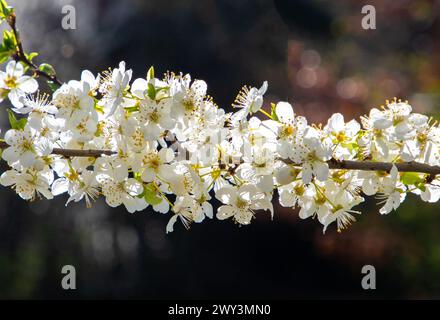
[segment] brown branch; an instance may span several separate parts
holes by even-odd
[[[437,175],[440,174],[440,166],[429,166],[431,165],[415,162],[407,162],[395,163],[383,162],[365,161],[339,160],[332,159],[327,162],[330,169],[360,170],[363,171],[382,171],[389,172],[394,164],[397,168],[399,172],[416,172],[429,174],[432,179]],[[66,157],[99,157],[103,155],[115,155],[117,152],[109,150],[100,150],[88,149],[84,150],[78,149],[72,149],[54,148],[51,154],[60,155]],[[0,149],[4,149],[10,146],[5,142],[0,142]],[[288,160],[281,160],[288,164],[296,164]]]
[[[364,161],[342,160],[331,159],[327,162],[330,169],[358,170],[363,171],[381,171],[390,172],[394,164],[399,172],[416,172],[429,174],[431,177],[435,177],[435,175],[440,174],[440,166],[429,166],[431,165],[415,162],[406,162],[394,163],[386,162]],[[288,160],[282,160],[288,164],[296,164]]]
[[[13,32],[16,42],[16,48],[15,59],[22,62],[30,67],[36,75],[45,77],[47,80],[51,81],[59,86],[63,83],[58,79],[56,75],[51,75],[39,69],[40,68],[27,58],[23,49],[22,45],[16,25],[16,16],[14,11],[7,17],[7,21]]]
[[[54,148],[52,154],[60,155],[66,157],[95,157],[95,158],[99,157],[103,155],[111,155],[116,154],[116,152],[109,150],[98,150],[88,149],[84,150],[76,149],[70,149]]]
[[[84,150],[78,149],[72,149],[54,148],[52,152],[52,154],[59,155],[66,157],[95,157],[95,158],[99,157],[103,155],[111,155],[116,154],[116,152],[109,150],[96,150],[88,149]],[[0,149],[4,149],[10,146],[5,142],[0,142]]]
[[[330,169],[347,169],[352,170],[375,171],[383,171],[390,172],[394,163],[399,172],[417,172],[426,173],[431,175],[435,175],[440,174],[440,166],[431,166],[426,164],[415,162],[388,163],[388,162],[361,161],[345,160],[339,160],[331,159],[328,163]]]

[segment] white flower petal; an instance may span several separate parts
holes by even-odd
[[[218,208],[217,215],[216,215],[219,220],[224,220],[233,216],[234,216],[235,212],[235,211],[234,207],[227,205],[225,205]]]

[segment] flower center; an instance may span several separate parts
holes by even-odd
[[[293,127],[290,125],[283,125],[279,134],[280,139],[281,138],[285,138],[290,136],[293,135],[294,131],[295,131]]]
[[[28,150],[32,151],[33,149],[33,145],[32,141],[27,140],[23,140],[22,146],[21,144],[22,149],[27,150]]]
[[[150,113],[149,117],[150,121],[155,122],[153,123],[157,123],[159,121],[160,117],[157,111],[156,110],[154,111],[151,113]]]
[[[427,141],[428,137],[425,133],[419,133],[417,136],[417,140],[422,144],[423,144]]]
[[[7,86],[8,87],[12,89],[17,87],[16,79],[15,77],[7,76],[4,81]]]
[[[400,115],[395,115],[393,119],[393,126],[396,126],[401,123],[405,120],[405,117],[404,117]]]
[[[344,132],[340,131],[342,132],[337,133],[337,135],[335,137],[338,143],[340,143],[344,142],[347,138]]]
[[[295,194],[299,196],[302,196],[304,194],[305,190],[304,186],[302,184],[295,186],[293,189]]]
[[[161,164],[161,162],[159,156],[156,154],[150,154],[146,156],[144,160],[144,163],[146,166],[155,170],[157,170]]]
[[[309,151],[307,158],[308,161],[311,162],[319,161],[320,160],[318,156],[317,156],[315,151],[314,150],[310,152]]]
[[[65,174],[66,178],[70,180],[70,181],[74,181],[78,180],[79,176],[77,172],[75,170],[71,169],[70,170],[69,172]]]
[[[195,109],[195,105],[194,101],[192,97],[188,97],[188,98],[183,99],[182,104],[184,107],[185,111],[190,112],[194,111]]]
[[[236,207],[242,210],[247,209],[248,203],[248,202],[244,200],[239,197],[238,198],[236,203]]]

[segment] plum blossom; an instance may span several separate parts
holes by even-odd
[[[49,155],[52,152],[53,144],[47,139],[34,134],[30,127],[25,127],[25,130],[21,130],[11,129],[6,132],[5,137],[5,142],[10,146],[3,150],[2,157],[11,166],[17,165],[26,168],[32,167],[38,157]]]
[[[52,199],[53,196],[49,189],[51,184],[53,181],[53,172],[50,170],[38,171],[30,169],[22,172],[13,169],[4,172],[0,177],[0,184],[7,186],[11,186],[22,199],[27,200],[34,200],[36,196],[42,196],[48,199]]]
[[[259,89],[252,87],[244,86],[241,90],[237,96],[235,101],[233,107],[242,109],[233,115],[236,120],[240,120],[248,116],[248,114],[253,114],[260,110],[263,104],[263,96],[266,92],[268,87],[267,81],[264,81],[262,85]]]
[[[0,86],[3,98],[7,97],[14,106],[9,115],[11,128],[4,133],[2,157],[10,167],[0,177],[0,184],[11,187],[22,199],[49,198],[67,193],[66,205],[83,200],[88,208],[102,195],[109,207],[124,206],[129,213],[145,211],[170,215],[165,232],[172,232],[178,220],[187,228],[209,219],[232,220],[239,225],[248,225],[263,211],[274,215],[273,201],[299,215],[300,219],[316,218],[325,232],[334,224],[338,232],[346,229],[360,213],[357,208],[368,196],[375,196],[381,205],[378,213],[385,214],[397,209],[409,191],[427,202],[438,202],[440,198],[440,182],[434,171],[440,164],[440,130],[437,122],[425,115],[414,113],[411,104],[395,99],[378,108],[374,108],[359,121],[346,120],[342,114],[334,113],[324,125],[311,123],[287,102],[270,103],[270,112],[263,110],[263,98],[268,86],[266,81],[260,88],[244,87],[238,95],[231,113],[219,107],[209,95],[207,82],[200,79],[193,80],[189,74],[168,73],[160,80],[150,70],[145,78],[137,78],[131,83],[132,73],[122,61],[117,68],[97,74],[84,70],[79,79],[66,82],[51,94],[40,92],[35,78],[26,74],[22,65],[12,60],[0,74]],[[408,171],[421,166],[429,166],[430,170]],[[216,212],[212,202],[216,199],[221,203]]]
[[[142,184],[133,178],[129,178],[123,181],[118,181],[107,175],[103,174],[96,177],[102,188],[102,192],[105,197],[106,203],[111,207],[118,207],[123,203],[128,212],[132,213],[136,211],[141,211],[145,209],[148,205],[143,198],[137,197],[142,193],[143,189]]]
[[[254,218],[255,210],[269,210],[273,216],[273,210],[272,203],[265,197],[263,193],[259,192],[256,186],[252,185],[244,185],[235,188],[231,186],[222,188],[216,192],[216,196],[224,205],[219,207],[217,214],[217,219],[223,220],[232,217],[238,223],[244,225],[250,224],[251,220]]]
[[[23,105],[21,98],[27,94],[34,93],[38,88],[38,84],[36,80],[30,76],[24,74],[24,68],[22,64],[13,60],[8,63],[6,67],[6,71],[0,70],[0,89],[6,90],[8,98],[14,107],[13,111],[20,111]],[[0,96],[0,102],[3,100]]]

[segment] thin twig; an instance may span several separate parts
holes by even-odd
[[[34,73],[40,76],[42,76],[51,81],[61,87],[62,82],[58,79],[56,75],[51,75],[39,69],[40,68],[27,58],[24,52],[22,45],[16,25],[16,16],[14,12],[13,12],[8,16],[7,21],[13,32],[16,42],[16,50],[15,56],[16,60],[18,60],[22,62],[31,68],[32,68]]]
[[[330,169],[360,170],[363,171],[382,171],[389,172],[394,164],[400,172],[416,172],[429,174],[431,177],[440,174],[440,166],[429,166],[431,165],[415,162],[405,162],[395,163],[383,162],[365,161],[339,160],[332,159],[327,162]],[[109,150],[99,150],[89,149],[85,150],[77,149],[72,149],[54,148],[51,154],[60,155],[66,157],[99,157],[103,155],[115,155],[117,152]],[[4,149],[10,146],[5,142],[0,142],[0,149]],[[296,165],[289,160],[279,159],[288,164]]]
[[[88,149],[84,150],[78,149],[69,149],[57,148],[53,148],[52,154],[56,155],[60,155],[66,157],[95,157],[95,158],[99,157],[103,155],[111,155],[116,154],[116,152],[109,150],[98,150]],[[10,146],[5,142],[0,142],[0,149],[4,149]]]
[[[404,162],[394,163],[386,162],[364,161],[342,160],[330,159],[332,160],[327,161],[330,169],[360,170],[363,171],[379,171],[390,172],[394,164],[399,172],[415,172],[424,173],[435,176],[435,175],[440,174],[440,166],[429,166],[431,165],[415,162]],[[295,164],[288,160],[282,160],[288,164]]]

